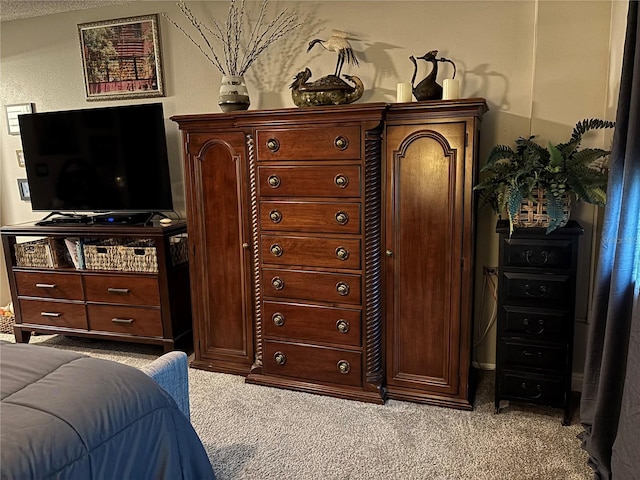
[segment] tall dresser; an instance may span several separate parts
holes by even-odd
[[[393,105],[378,103],[326,107],[237,112],[173,117],[183,134],[192,282],[195,347],[194,367],[246,375],[247,382],[382,404],[390,391],[397,398],[467,408],[471,317],[470,304],[460,293],[471,286],[473,232],[472,189],[480,120],[487,108],[482,98],[456,101]],[[399,162],[411,169],[394,170],[399,164],[385,143],[391,134],[401,150],[409,144],[408,159]],[[414,194],[412,217],[385,207],[399,197],[403,206]],[[454,220],[455,226],[444,232],[435,230],[435,217]],[[429,254],[408,247],[431,242],[436,250]],[[432,208],[425,192],[448,196]],[[429,219],[418,228],[410,227],[422,211]],[[407,268],[412,258],[422,270],[419,276]],[[388,368],[401,372],[392,388]],[[420,176],[420,186],[410,184],[411,170]],[[444,342],[440,349],[425,355],[426,348]],[[440,257],[440,263],[424,260],[434,253]],[[434,297],[423,297],[427,290],[438,290]],[[403,269],[394,264],[396,257],[405,261]],[[414,309],[401,306],[410,298]],[[459,247],[449,247],[449,241],[459,241]],[[394,247],[399,257],[387,254]],[[397,308],[390,310],[386,302],[391,301]],[[394,228],[403,234],[394,238]],[[436,300],[436,307],[424,306]]]
[[[546,235],[544,228],[519,228],[509,235],[509,222],[499,221],[495,230],[500,234],[499,259],[499,285],[498,300],[495,405],[496,414],[500,412],[502,400],[548,405],[564,409],[563,424],[568,426],[571,416],[571,383],[578,241],[584,230],[577,222],[571,221],[565,226]]]

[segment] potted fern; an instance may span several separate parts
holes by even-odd
[[[590,130],[614,128],[615,122],[597,119],[586,119],[577,123],[568,142],[553,145],[550,141],[545,148],[534,141],[535,136],[515,140],[515,149],[505,145],[497,145],[490,151],[486,164],[482,169],[483,180],[473,188],[479,192],[479,205],[489,204],[497,215],[507,212],[511,233],[515,227],[546,227],[548,233],[566,224],[570,213],[571,198],[598,205],[604,205],[606,198],[607,172],[603,159],[611,152],[597,148],[579,148],[584,134]]]

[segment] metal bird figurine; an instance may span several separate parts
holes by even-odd
[[[307,53],[317,44],[320,44],[326,50],[335,52],[338,54],[338,58],[335,71],[334,76],[339,77],[345,61],[349,64],[356,66],[358,66],[358,61],[348,40],[349,35],[345,32],[336,30],[332,30],[332,35],[328,40],[314,39],[309,42]]]

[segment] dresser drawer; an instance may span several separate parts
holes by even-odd
[[[504,371],[499,374],[498,380],[499,384],[498,391],[502,397],[548,404],[560,404],[565,402],[565,379],[561,376],[553,376],[531,375],[515,371]]]
[[[573,293],[571,290],[571,277],[567,275],[546,274],[523,274],[519,273],[503,272],[504,292],[503,304],[509,304],[528,305],[536,307],[543,307],[551,308],[555,306],[562,306],[573,307],[567,303],[573,301]]]
[[[301,304],[263,301],[263,332],[266,337],[277,337],[302,340],[306,342],[319,342],[339,344],[347,346],[361,346],[361,310]]]
[[[335,160],[360,159],[361,155],[360,138],[360,126],[326,126],[321,127],[282,129],[257,129],[256,134],[257,161],[282,160]]]
[[[539,369],[562,371],[566,369],[567,363],[567,348],[565,344],[559,345],[544,345],[534,344],[506,339],[503,339],[501,348],[504,356],[502,360],[502,367],[515,366]]]
[[[282,197],[286,196],[305,197],[329,197],[360,198],[361,192],[360,166],[355,165],[332,165],[328,166],[259,166],[258,174],[259,195],[263,197],[274,196]]]
[[[360,234],[360,203],[331,203],[309,202],[277,202],[267,201],[260,203],[260,225],[262,230],[313,232]]]
[[[339,238],[323,238],[275,235],[262,235],[261,244],[262,262],[267,263],[273,263],[283,265],[295,265],[319,267],[327,267],[351,269],[360,269],[360,240]]]
[[[84,280],[86,296],[86,300],[90,302],[97,302],[118,304],[137,305],[160,306],[159,288],[157,277],[151,276],[121,275],[85,275]]]
[[[109,305],[87,305],[88,322],[90,330],[94,330],[145,336],[162,336],[163,330],[161,313],[160,309],[152,308],[119,306]]]
[[[18,295],[22,296],[46,298],[56,299],[83,300],[83,295],[81,275],[76,273],[72,274],[56,273],[15,272],[16,285]]]
[[[264,285],[263,289],[265,296],[270,297],[306,300],[338,304],[342,303],[346,304],[361,305],[361,276],[354,274],[332,273],[263,268],[262,274]]]
[[[503,265],[506,267],[526,267],[544,269],[570,269],[572,261],[573,254],[572,250],[573,244],[571,240],[548,240],[522,239],[510,238],[503,236]]]
[[[362,386],[362,380],[361,353],[352,351],[325,347],[270,341],[266,340],[264,346],[263,366],[265,374],[297,378],[307,382],[311,381],[354,386]]]
[[[499,322],[502,328],[501,335],[521,336],[526,337],[549,340],[564,341],[565,333],[567,330],[567,325],[570,320],[565,311],[551,311],[532,308],[522,308],[507,306],[503,306],[502,319],[504,321]]]
[[[59,301],[20,300],[20,304],[22,323],[44,325],[87,330],[87,324],[85,306],[83,303],[74,303]]]

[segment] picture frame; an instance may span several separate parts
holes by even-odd
[[[17,181],[21,200],[25,201],[29,201],[31,197],[30,196],[30,190],[28,182],[29,181],[25,178],[18,178]]]
[[[23,103],[21,104],[16,104],[6,105],[5,108],[7,120],[8,130],[9,135],[20,135],[20,130],[18,118],[19,115],[24,114],[32,113],[34,110],[34,103]]]
[[[23,150],[16,150],[16,155],[19,168],[20,167],[25,167],[25,163],[24,154]]]
[[[84,76],[86,101],[109,100],[118,100],[134,98],[145,98],[165,96],[158,24],[158,14],[79,24],[78,29]]]

